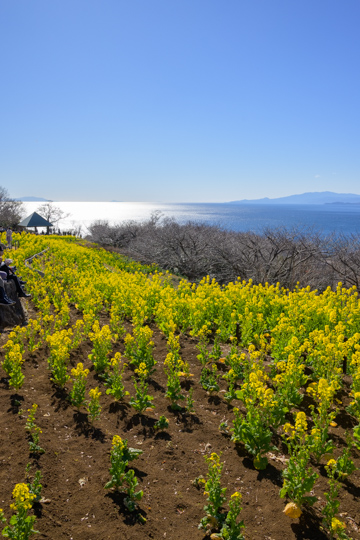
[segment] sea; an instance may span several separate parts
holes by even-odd
[[[333,233],[341,233],[345,235],[360,234],[360,205],[352,204],[293,205],[265,204],[201,203],[164,203],[136,202],[54,202],[53,204],[62,210],[68,216],[59,222],[57,228],[63,231],[81,228],[81,235],[86,236],[89,232],[89,225],[96,221],[106,221],[113,225],[125,221],[133,220],[139,222],[149,219],[154,212],[158,212],[160,216],[173,218],[180,223],[191,221],[219,226],[225,229],[235,231],[251,231],[259,233],[266,228],[310,228],[325,235]],[[24,202],[25,217],[40,208],[42,202]]]

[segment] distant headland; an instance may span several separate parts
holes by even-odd
[[[39,197],[29,196],[23,196],[25,197],[16,198],[13,200],[24,202],[53,202],[53,201],[43,198]]]
[[[270,198],[253,199],[251,200],[247,199],[232,201],[228,204],[262,204],[266,205],[273,204],[360,204],[360,195],[348,193],[338,193],[327,191],[323,192],[311,192],[270,199]]]

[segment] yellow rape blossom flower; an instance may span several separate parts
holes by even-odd
[[[307,429],[307,425],[306,416],[304,412],[301,411],[297,413],[295,423],[295,429],[297,432],[304,433]]]
[[[113,447],[117,446],[122,447],[124,446],[124,444],[121,437],[118,435],[114,435],[112,441],[112,445]]]
[[[333,519],[332,517],[331,526],[332,530],[336,533],[340,533],[344,531],[346,528],[346,527],[345,523],[334,517]]]
[[[101,396],[101,392],[99,390],[97,386],[95,389],[91,389],[89,392],[90,399],[91,398],[96,400]]]
[[[14,488],[12,495],[15,500],[15,502],[9,506],[13,509],[17,510],[19,506],[28,511],[32,506],[32,501],[35,499],[36,495],[31,493],[27,484],[23,483],[18,483]]]
[[[137,369],[135,369],[135,373],[137,373],[138,374],[140,378],[146,378],[148,374],[147,368],[145,363],[143,362],[142,361]]]
[[[89,369],[84,369],[82,363],[78,363],[76,368],[73,368],[71,371],[72,375],[76,378],[80,378],[85,377],[89,374]]]

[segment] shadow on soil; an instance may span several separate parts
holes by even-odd
[[[357,422],[354,417],[352,417],[346,410],[343,410],[339,411],[335,418],[335,422],[345,429],[350,429],[354,428],[357,424]]]
[[[131,408],[129,404],[121,402],[112,402],[109,407],[109,413],[112,414],[118,414],[118,418],[119,420],[123,420],[127,415],[127,414]]]
[[[153,436],[155,431],[154,428],[156,421],[156,419],[147,416],[142,414],[138,413],[131,417],[127,423],[125,431],[129,431],[136,427],[140,428],[139,432],[143,435],[144,439]]]
[[[283,484],[283,480],[282,478],[281,471],[279,470],[270,463],[269,462],[264,470],[258,470],[254,467],[253,460],[246,455],[246,452],[244,448],[245,457],[242,462],[244,466],[248,469],[258,472],[257,480],[262,481],[263,479],[267,479],[271,481],[275,485],[281,488]],[[238,456],[243,457],[240,451],[238,451]],[[239,450],[242,448],[239,446]]]
[[[221,400],[219,396],[215,395],[210,395],[208,398],[208,403],[212,405],[219,406],[221,402]]]
[[[87,438],[91,437],[93,439],[102,443],[104,443],[106,439],[104,432],[100,428],[96,428],[89,423],[87,414],[78,411],[74,413],[73,417],[75,424],[75,430],[79,433],[83,435]]]
[[[35,515],[37,519],[41,519],[43,515],[43,507],[41,503],[39,502],[35,502],[33,505],[33,510]]]
[[[321,524],[321,520],[316,515],[313,509],[307,508],[300,517],[299,523],[294,523],[290,525],[295,535],[297,540],[328,540],[328,535],[320,530]]]
[[[54,392],[51,397],[52,397],[52,401],[51,402],[52,406],[54,406],[55,412],[57,412],[61,410],[63,411],[67,410],[70,405],[68,398],[68,394],[64,388],[59,388],[54,385],[53,384]]]
[[[119,515],[122,515],[124,518],[124,522],[126,525],[133,526],[137,524],[142,524],[146,522],[146,515],[147,515],[145,511],[139,508],[136,511],[132,512],[129,511],[124,503],[127,494],[116,491],[112,492],[106,494],[105,496],[111,499],[118,508]]]
[[[22,403],[23,400],[24,402],[24,397],[18,394],[12,394],[10,397],[10,407],[7,412],[11,412],[14,414],[18,414]]]
[[[9,387],[9,382],[10,378],[8,377],[1,377],[0,380],[0,384],[1,384],[3,388],[8,389]]]
[[[154,440],[161,440],[170,441],[172,438],[170,434],[164,431],[156,433]]]
[[[149,385],[153,387],[154,389],[155,390],[160,392],[165,393],[165,388],[156,381],[150,378],[149,381]]]
[[[196,414],[192,414],[188,412],[183,408],[177,409],[172,409],[170,405],[166,408],[170,414],[174,415],[177,424],[182,424],[183,428],[182,431],[185,432],[192,433],[194,427],[202,424],[199,418]]]
[[[359,498],[360,496],[360,489],[358,486],[354,485],[350,479],[345,479],[345,480],[342,484],[348,492],[352,494],[354,497]]]

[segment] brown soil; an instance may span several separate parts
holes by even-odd
[[[49,380],[46,347],[26,357],[24,365],[25,383],[17,396],[9,387],[4,372],[0,384],[0,426],[2,435],[0,447],[0,484],[2,488],[0,503],[8,518],[12,490],[15,484],[24,481],[27,462],[32,464],[32,473],[39,468],[43,475],[43,496],[46,502],[36,504],[38,539],[98,540],[119,538],[126,539],[204,539],[204,532],[197,529],[204,512],[205,496],[191,482],[200,475],[206,476],[207,467],[203,456],[210,452],[221,453],[224,464],[222,482],[229,496],[235,491],[242,492],[246,539],[258,540],[320,539],[328,537],[321,528],[321,509],[328,486],[324,467],[316,467],[319,475],[314,491],[319,500],[313,508],[305,510],[300,519],[292,520],[282,513],[287,501],[280,499],[279,490],[282,485],[281,471],[285,467],[282,454],[273,454],[265,471],[256,471],[243,447],[234,445],[227,436],[219,432],[219,423],[226,418],[232,420],[232,408],[222,399],[222,392],[210,397],[199,384],[200,369],[195,340],[186,336],[181,337],[182,357],[191,365],[196,415],[172,411],[165,396],[166,381],[162,368],[167,351],[165,338],[154,325],[155,357],[158,363],[148,388],[154,397],[155,410],[140,416],[125,401],[116,405],[92,370],[88,378],[88,389],[99,386],[103,393],[101,397],[102,413],[94,428],[90,427],[84,410],[77,412],[67,399],[67,392],[58,391]],[[144,494],[139,509],[147,522],[143,524],[123,506],[123,495],[103,488],[109,478],[109,461],[111,442],[114,433],[128,439],[129,446],[144,450],[140,458],[132,463]],[[360,519],[360,475],[358,469],[343,485],[340,496],[342,518],[346,523],[349,536],[359,538],[358,527]],[[38,404],[36,420],[43,431],[39,442],[46,452],[37,458],[30,455],[24,426],[26,411],[34,403]],[[344,413],[337,420],[340,426],[332,429],[331,436],[338,446],[336,456],[344,444],[344,429],[351,426],[351,418]],[[82,362],[89,367],[90,342],[85,342],[72,354],[71,365]],[[170,420],[169,428],[163,434],[154,431],[154,424],[161,414]],[[132,371],[128,369],[124,376],[126,389],[133,394]],[[360,465],[359,452],[352,451],[356,466]],[[124,352],[123,343],[118,343],[114,350]],[[36,317],[34,310],[29,304],[29,316]],[[1,336],[1,345],[7,338],[6,333]],[[126,323],[127,331],[131,333],[131,325]],[[72,324],[79,315],[74,312]],[[104,315],[102,323],[108,322]]]

